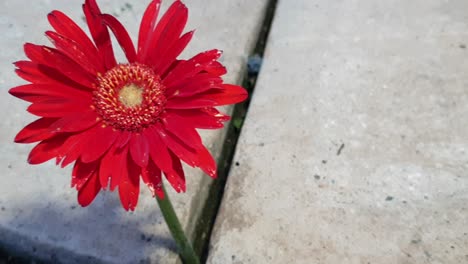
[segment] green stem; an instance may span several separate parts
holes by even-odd
[[[175,212],[165,189],[163,185],[164,199],[161,199],[156,196],[161,211],[175,241],[179,249],[179,254],[184,264],[199,264],[200,262],[198,257],[193,248],[191,244],[187,238]]]

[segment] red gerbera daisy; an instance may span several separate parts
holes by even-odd
[[[161,174],[163,174],[177,192],[185,191],[185,179],[180,160],[191,166],[198,167],[212,177],[216,177],[216,163],[202,142],[196,128],[215,129],[223,127],[223,122],[230,118],[213,107],[240,102],[246,99],[247,93],[242,87],[223,83],[221,77],[227,70],[217,61],[222,53],[218,50],[212,50],[201,53],[188,60],[177,59],[192,37],[193,31],[182,34],[188,15],[186,5],[176,0],[156,24],[161,0],[153,0],[144,13],[139,30],[138,45],[136,50],[123,25],[113,16],[101,13],[95,0],[86,0],[83,9],[92,39],[68,17],[59,11],[53,11],[47,17],[54,30],[45,32],[55,48],[27,43],[23,47],[28,60],[16,62],[16,73],[30,83],[10,89],[12,95],[32,103],[27,110],[40,118],[27,126],[16,135],[15,142],[24,143],[40,142],[31,151],[28,160],[30,164],[39,164],[54,158],[63,167],[74,162],[71,185],[78,190],[78,201],[83,206],[89,205],[101,189],[109,187],[111,191],[118,187],[121,203],[126,210],[134,210],[138,200],[140,181],[140,176],[152,192],[162,198]],[[128,62],[118,63],[113,53],[109,29],[115,36],[123,50]]]

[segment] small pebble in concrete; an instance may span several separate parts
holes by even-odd
[[[345,145],[346,144],[342,143],[337,151],[337,154],[335,155],[339,156],[343,150],[345,146]]]
[[[247,63],[248,71],[249,76],[253,76],[258,74],[260,70],[263,60],[261,56],[257,54],[254,55],[250,57],[249,58]]]

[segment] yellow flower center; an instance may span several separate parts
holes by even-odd
[[[105,124],[124,131],[139,132],[150,126],[159,120],[161,114],[164,110],[166,102],[165,92],[165,88],[161,83],[160,77],[154,73],[152,69],[142,64],[134,63],[132,64],[121,64],[108,71],[103,75],[99,75],[96,89],[93,95],[93,107]]]
[[[130,84],[125,86],[119,91],[119,101],[125,106],[131,108],[141,105],[141,104],[143,100],[143,89],[138,86],[134,84]]]

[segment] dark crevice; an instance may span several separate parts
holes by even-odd
[[[236,147],[245,117],[246,117],[250,103],[250,99],[253,94],[264,53],[269,33],[276,9],[278,0],[270,0],[268,4],[264,19],[255,46],[250,55],[242,83],[243,87],[247,89],[250,95],[248,100],[235,106],[232,115],[232,120],[229,125],[227,131],[227,135],[223,144],[218,164],[218,178],[210,187],[208,198],[195,229],[192,237],[194,238],[194,248],[201,257],[201,263],[205,263],[208,256],[210,238],[215,221],[221,204],[228,175],[231,168]]]

